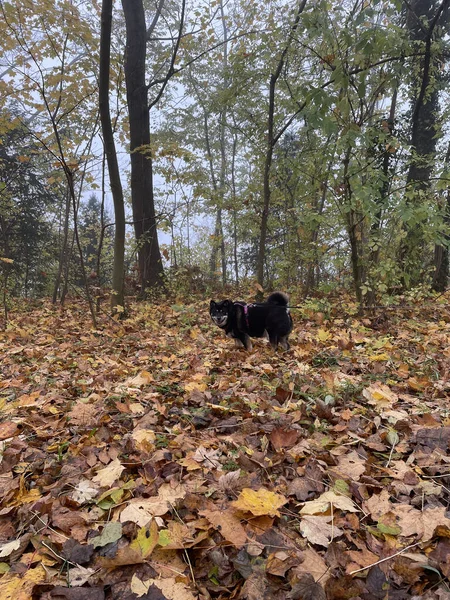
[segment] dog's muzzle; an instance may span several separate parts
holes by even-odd
[[[226,316],[216,317],[217,316],[212,317],[217,326],[222,327],[223,327],[226,325],[228,318],[228,316],[224,315]]]

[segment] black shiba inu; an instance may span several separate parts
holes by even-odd
[[[288,305],[288,296],[281,292],[274,292],[268,297],[266,302],[250,304],[225,300],[218,302],[211,300],[210,305],[210,315],[214,323],[225,331],[226,335],[234,339],[237,346],[242,346],[249,350],[253,349],[250,337],[260,338],[268,336],[271,346],[275,349],[280,345],[285,351],[290,348],[288,337],[292,329],[293,324]]]

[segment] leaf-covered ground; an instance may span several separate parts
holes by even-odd
[[[450,553],[450,380],[450,312],[448,295],[358,318],[352,306],[340,298],[329,311],[296,310],[291,352],[275,354],[264,341],[255,341],[253,353],[237,350],[209,320],[207,301],[191,305],[132,304],[129,318],[119,323],[105,316],[93,331],[84,305],[72,303],[62,310],[46,304],[13,311],[7,331],[0,333],[0,599],[21,600],[34,598],[75,600],[132,599],[172,600],[241,598],[250,600],[319,599],[449,599]]]

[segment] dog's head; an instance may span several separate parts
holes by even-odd
[[[229,318],[229,314],[232,307],[232,302],[229,300],[225,300],[220,302],[216,302],[211,299],[210,306],[210,315],[213,321],[218,327],[223,328],[226,326]]]

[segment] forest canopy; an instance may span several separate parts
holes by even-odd
[[[214,287],[254,280],[261,287],[301,288],[303,296],[340,287],[352,288],[359,304],[375,304],[390,294],[424,285],[442,292],[447,287],[449,230],[449,20],[449,0],[358,0],[351,2],[214,0],[208,3],[179,0],[100,2],[12,0],[1,2],[0,165],[0,271],[4,295],[32,297],[52,295],[54,301],[82,288],[90,298],[112,287],[113,304],[123,305],[124,290],[145,292],[169,286]]]

